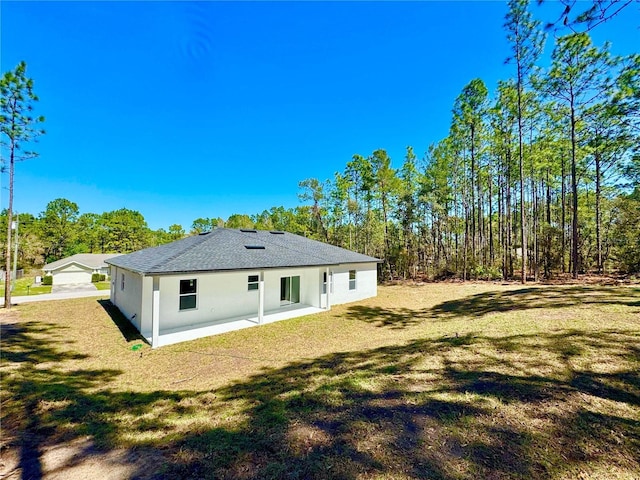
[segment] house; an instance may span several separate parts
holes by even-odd
[[[43,270],[46,276],[52,275],[54,285],[70,284],[75,283],[91,283],[92,279],[92,274],[97,273],[109,276],[109,267],[104,261],[116,256],[120,256],[120,254],[86,254],[78,254],[44,265]]]
[[[151,344],[156,347],[224,332],[327,310],[333,305],[355,301],[377,295],[377,259],[286,232],[217,228],[212,231],[107,260],[112,272],[111,301]]]

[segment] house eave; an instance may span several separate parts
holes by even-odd
[[[364,260],[348,262],[326,263],[295,265],[261,266],[256,266],[236,268],[203,269],[201,270],[173,270],[169,271],[163,270],[142,270],[110,263],[110,265],[145,276],[163,276],[193,274],[224,273],[242,271],[271,270],[280,269],[314,268],[352,264],[381,263],[384,261],[380,259],[374,259],[370,260]]]

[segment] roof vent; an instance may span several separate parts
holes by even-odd
[[[261,245],[245,245],[245,248],[251,250],[264,250],[265,248],[265,246]]]
[[[257,233],[257,230],[253,229],[240,229],[241,232],[248,233]]]
[[[207,234],[211,233],[211,231],[207,231],[205,232],[201,232],[197,235],[209,235]]]
[[[268,233],[280,235],[284,235],[285,232],[281,231],[271,231]]]

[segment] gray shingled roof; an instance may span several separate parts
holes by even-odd
[[[267,231],[245,231],[232,229],[218,228],[208,233],[189,237],[167,244],[112,258],[106,263],[144,274],[159,274],[212,271],[331,265],[350,263],[378,262],[379,259],[286,232],[274,233]]]
[[[114,257],[122,255],[118,253],[104,254],[89,254],[85,253],[83,254],[76,254],[50,263],[43,266],[43,270],[54,270],[70,263],[77,263],[87,267],[96,269],[106,267],[105,260]]]

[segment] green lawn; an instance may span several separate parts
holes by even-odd
[[[12,296],[17,296],[36,295],[40,294],[51,293],[51,286],[36,286],[33,284],[34,276],[28,276],[17,280],[14,290],[12,292]],[[0,296],[4,296],[4,290],[5,286],[3,281],[0,285]]]
[[[333,308],[331,312],[290,320],[152,350],[140,340],[135,331],[102,299],[89,298],[26,304],[2,314],[2,434],[4,466],[25,478],[69,478],[94,477],[128,478],[459,479],[639,479],[640,473],[640,286],[533,286],[450,283],[380,287],[378,298]]]
[[[98,290],[109,290],[110,288],[110,282],[108,281],[104,281],[100,282],[95,282],[94,284]]]

